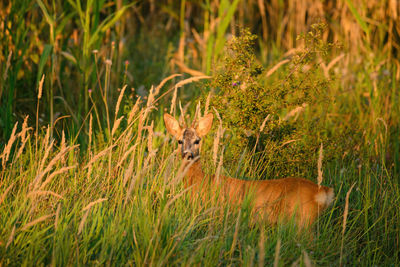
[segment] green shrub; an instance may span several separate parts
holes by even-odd
[[[272,75],[267,75],[263,67],[257,62],[253,47],[256,37],[247,30],[242,30],[240,36],[234,37],[227,45],[224,57],[214,74],[210,86],[216,92],[211,103],[221,115],[224,125],[228,129],[229,148],[225,157],[227,161],[235,163],[244,149],[261,153],[270,164],[264,164],[270,175],[276,176],[295,175],[303,175],[309,171],[316,172],[316,162],[317,152],[321,142],[325,144],[325,155],[329,158],[341,155],[341,151],[336,145],[335,139],[340,139],[344,130],[340,130],[336,133],[328,132],[326,125],[327,121],[328,104],[334,100],[330,94],[334,81],[330,80],[324,76],[320,68],[319,61],[326,56],[333,45],[323,41],[321,37],[325,24],[314,24],[311,31],[299,37],[304,43],[304,48],[290,59],[289,64],[279,69]],[[261,129],[264,119],[268,117],[265,127]]]

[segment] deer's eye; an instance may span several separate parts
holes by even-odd
[[[178,140],[178,144],[183,144],[183,141],[182,140]]]
[[[200,140],[200,139],[196,139],[198,140],[195,140],[194,144],[198,145],[196,144],[199,144]]]

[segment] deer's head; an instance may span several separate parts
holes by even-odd
[[[167,131],[175,137],[178,141],[181,151],[182,158],[190,160],[198,159],[199,153],[199,147],[201,138],[207,134],[210,130],[212,126],[213,118],[213,113],[209,113],[203,117],[201,117],[198,121],[194,121],[191,127],[181,126],[175,118],[168,114],[164,114],[164,120]]]

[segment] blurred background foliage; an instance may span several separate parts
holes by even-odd
[[[317,265],[355,265],[370,266],[395,265],[399,262],[400,224],[399,154],[400,150],[400,60],[400,2],[396,0],[179,0],[115,0],[13,0],[0,3],[0,265],[50,265],[128,264],[133,265],[252,265],[257,262],[279,262],[283,265],[311,265],[309,257]],[[166,133],[162,118],[164,112],[190,119],[199,111],[196,107],[201,100],[201,113],[213,112],[215,116],[213,132],[202,142],[202,160],[205,173],[216,173],[217,166],[223,166],[221,174],[247,179],[271,179],[292,175],[316,181],[317,169],[323,169],[323,184],[334,188],[336,200],[317,224],[314,242],[300,239],[284,227],[249,226],[250,214],[247,210],[219,212],[203,201],[191,202],[178,183],[176,172],[180,161],[176,156],[176,142]],[[316,166],[321,143],[323,147],[320,168]]]
[[[316,155],[315,150],[321,141],[330,145],[338,157],[344,157],[351,151],[369,150],[375,159],[398,160],[399,115],[397,82],[400,78],[399,50],[400,46],[400,2],[391,0],[377,1],[354,0],[316,1],[253,0],[159,1],[152,0],[142,1],[21,0],[1,3],[0,45],[0,135],[2,144],[10,136],[14,123],[23,119],[28,114],[33,122],[38,108],[39,125],[51,125],[51,137],[60,138],[60,129],[65,129],[70,139],[77,138],[83,146],[87,143],[88,113],[96,112],[96,126],[105,142],[109,137],[113,110],[122,86],[129,85],[123,105],[132,106],[138,97],[146,98],[152,85],[173,73],[183,73],[187,76],[212,75],[212,82],[199,88],[191,85],[178,95],[184,104],[202,95],[204,99],[210,90],[217,94],[214,103],[223,116],[224,126],[232,129],[236,136],[248,135],[245,142],[262,150],[276,136],[269,148],[278,153],[285,146],[294,151],[286,156],[304,158],[303,149],[309,150],[306,155]],[[233,86],[237,72],[250,77],[253,85],[253,95],[267,94],[260,103],[256,98],[249,100],[250,92],[234,101],[236,111],[247,116],[240,118],[229,117],[227,106],[217,106],[224,94],[236,97],[228,91],[242,86]],[[242,72],[247,62],[229,62],[229,47],[225,49],[226,42],[245,28],[256,36],[246,47],[239,49],[242,57],[249,57],[256,70],[252,73]],[[268,113],[272,116],[262,134],[256,131]],[[38,84],[44,74],[43,96],[38,100]],[[169,97],[158,103],[162,108],[169,105]],[[247,113],[240,112],[258,103],[258,107]],[[329,50],[318,47],[317,43],[329,45]],[[310,25],[326,25],[316,31]],[[311,112],[314,119],[305,119]],[[223,82],[223,75],[231,77]],[[300,139],[305,142],[288,142]],[[230,72],[224,66],[232,66]]]

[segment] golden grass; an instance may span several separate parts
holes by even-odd
[[[283,60],[278,63],[274,66],[266,73],[266,77],[268,77],[272,75],[278,68],[287,63],[291,61],[288,59],[284,59],[286,60]]]
[[[15,223],[12,229],[6,245],[6,248],[8,248],[10,244],[11,244],[14,239],[16,230],[16,226]]]
[[[29,115],[24,118],[24,122],[23,123],[21,133],[20,131],[19,135],[21,139],[21,145],[16,155],[15,160],[19,158],[23,151],[27,141],[30,138],[29,131],[33,129],[30,127],[28,127],[28,122]]]
[[[343,219],[342,234],[341,248],[340,255],[340,265],[342,265],[343,254],[344,242],[345,237],[344,236],[346,228],[348,213],[349,204],[349,200],[350,194],[352,190],[356,183],[353,183],[353,184],[350,188],[346,194],[345,203],[345,207],[343,215]]]
[[[116,120],[115,120],[111,133],[111,137],[113,137],[121,122],[124,117],[125,116],[121,116],[121,117]]]
[[[317,180],[318,186],[320,189],[323,179],[323,172],[322,168],[323,154],[323,145],[321,142],[320,151],[319,149],[319,154],[317,166],[318,170],[318,175]]]
[[[50,215],[45,215],[38,218],[24,225],[20,230],[20,231],[24,231],[29,229],[31,227],[52,217],[55,215],[53,214],[48,214]]]
[[[280,266],[279,265],[280,252],[281,246],[281,240],[282,239],[278,238],[277,243],[275,249],[274,262],[273,266],[276,267]]]
[[[124,95],[124,93],[126,89],[127,85],[123,86],[123,87],[120,93],[116,104],[115,113],[115,117],[116,119],[119,111],[119,110],[122,99]]]
[[[258,244],[259,256],[258,266],[260,267],[264,267],[265,251],[265,235],[264,230],[265,229],[261,228],[259,240]]]
[[[9,158],[13,144],[15,141],[17,137],[16,132],[17,127],[18,123],[19,122],[16,122],[13,128],[11,135],[7,144],[4,148],[2,155],[1,154],[0,158],[2,158],[2,165],[4,169],[5,165]]]
[[[14,183],[12,183],[12,184],[7,187],[7,188],[2,194],[0,198],[0,206],[1,206],[7,195],[10,190],[11,190],[14,185]]]
[[[43,191],[39,190],[37,191],[32,191],[27,194],[27,197],[31,198],[39,196],[50,195],[51,195],[60,199],[64,199],[64,197],[52,191]]]
[[[213,159],[214,167],[216,167],[217,163],[217,159],[218,151],[220,140],[223,136],[224,130],[222,126],[222,121],[220,115],[216,109],[214,107],[214,111],[219,121],[219,124],[216,136],[215,135],[213,146]]]

